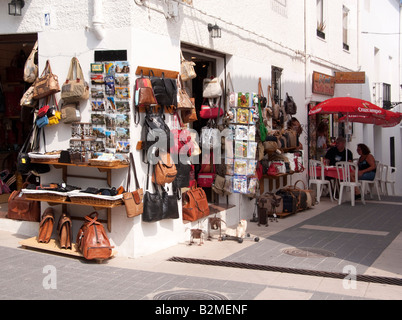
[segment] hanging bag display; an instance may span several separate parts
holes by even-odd
[[[66,102],[73,102],[83,100],[87,100],[89,97],[89,84],[85,81],[82,69],[78,60],[75,56],[71,59],[69,71],[66,80],[62,86],[61,91],[61,98]]]
[[[57,75],[53,74],[52,71],[49,60],[47,60],[46,65],[40,77],[35,80],[34,87],[33,98],[37,100],[56,93],[60,92],[60,88]]]
[[[163,71],[162,73],[162,77],[156,77],[151,69],[150,72],[149,78],[150,78],[154,94],[158,104],[161,106],[170,106],[172,103],[171,97],[167,91],[167,89],[165,85],[164,76],[165,78]]]
[[[35,55],[37,52],[38,42],[37,40],[26,62],[25,63],[24,70],[24,74],[23,78],[25,82],[32,83],[34,83],[38,75],[38,67],[35,63]]]
[[[185,59],[181,50],[181,69],[180,76],[182,81],[187,81],[196,78],[197,75],[196,74],[194,67],[196,65],[194,62],[185,60]]]
[[[143,198],[144,194],[142,188],[140,188],[136,172],[135,164],[133,155],[134,154],[130,153],[130,160],[126,191],[123,195],[123,200],[125,204],[126,212],[128,219],[139,215],[143,213]],[[135,187],[135,191],[130,191],[131,169],[133,170],[134,174]]]

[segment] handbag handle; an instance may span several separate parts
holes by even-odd
[[[77,81],[84,79],[83,72],[79,62],[77,58],[75,57],[74,57],[71,59],[69,71],[66,79],[67,84],[69,80],[74,80],[74,69],[76,72],[76,77]]]

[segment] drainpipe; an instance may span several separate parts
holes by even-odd
[[[98,40],[103,40],[105,36],[105,23],[103,15],[103,5],[102,0],[94,0],[94,5],[93,10],[94,8],[94,13],[92,21],[93,27],[92,29],[95,35]]]

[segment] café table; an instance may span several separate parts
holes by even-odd
[[[338,177],[338,171],[336,167],[337,166],[324,166],[324,176],[330,178],[334,179],[334,185],[332,186],[334,191],[333,192],[333,197],[336,201],[337,200],[339,199],[336,197],[336,193],[337,189],[339,192],[339,177],[341,181],[342,179],[343,181],[343,175],[341,170],[339,173],[340,174]],[[317,167],[317,177],[321,177],[321,167]]]

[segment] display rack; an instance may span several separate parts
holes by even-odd
[[[103,166],[91,165],[87,163],[57,163],[50,161],[46,162],[40,161],[39,163],[53,165],[56,169],[62,168],[62,178],[64,182],[67,182],[68,177],[84,178],[89,179],[97,179],[106,181],[109,187],[111,187],[111,171],[117,169],[128,168],[128,164],[121,164],[113,167]],[[107,220],[97,220],[107,224],[107,228],[110,233],[111,229],[112,218],[111,209],[117,207],[124,205],[125,204],[121,202],[117,204],[112,203],[107,205],[103,204],[95,204],[75,203],[68,200],[61,201],[59,200],[48,200],[45,198],[35,198],[31,200],[44,202],[48,202],[54,204],[63,204],[63,211],[66,211],[68,205],[92,206],[95,210],[100,209],[107,209]],[[68,174],[68,167],[76,167],[97,168],[101,172],[106,172],[106,177],[94,177],[79,175]],[[84,218],[71,216],[71,219],[78,220],[84,220]],[[31,163],[36,163],[34,159]],[[26,198],[29,198],[28,194]]]

